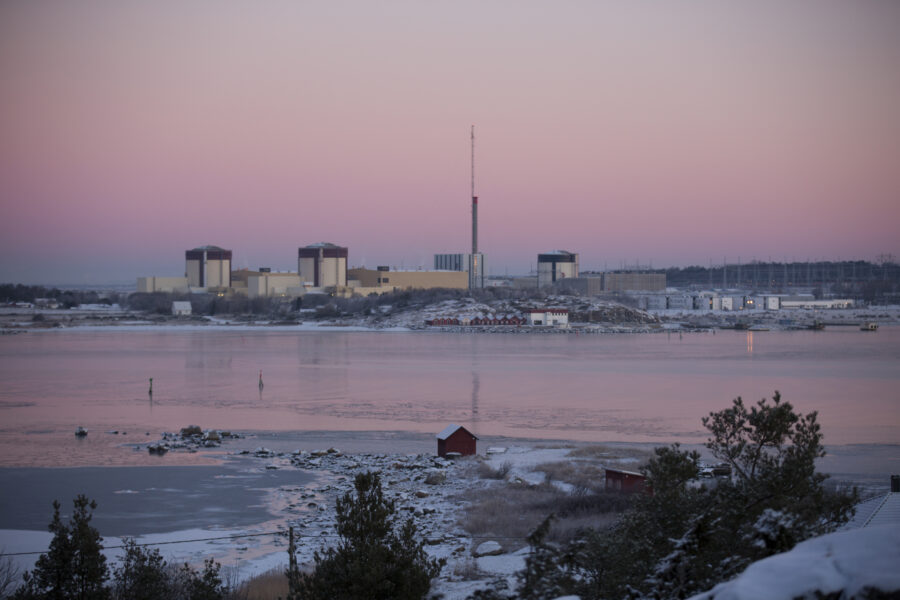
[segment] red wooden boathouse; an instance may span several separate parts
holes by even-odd
[[[437,435],[437,455],[444,458],[448,453],[457,453],[464,456],[476,454],[476,443],[478,438],[464,427],[455,424],[451,424],[439,433]]]

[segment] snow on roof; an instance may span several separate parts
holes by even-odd
[[[314,243],[305,247],[307,248],[339,248],[341,247],[333,243],[325,242]]]
[[[461,426],[456,424],[449,424],[445,429],[438,433],[436,437],[440,440],[446,440],[459,429],[463,429],[469,433],[478,440],[476,436]]]
[[[188,301],[173,301],[172,308],[176,310],[182,310],[191,309],[191,303]]]
[[[225,249],[218,246],[212,245],[204,245],[206,246],[201,246],[193,249],[193,250],[198,251],[225,251]]]
[[[604,467],[605,472],[612,472],[641,477],[646,477],[643,473],[612,468],[608,467]]]
[[[886,525],[832,533],[802,542],[789,551],[753,563],[738,577],[691,598],[695,600],[744,600],[764,598],[771,600],[791,600],[795,598],[830,597],[840,594],[841,598],[859,597],[865,588],[870,587],[886,592],[897,592],[900,588],[900,570],[896,569],[900,561],[900,525]]]
[[[900,525],[900,493],[894,491],[856,504],[856,512],[853,518],[845,525],[843,529],[852,529],[883,525]]]

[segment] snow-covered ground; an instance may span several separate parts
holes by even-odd
[[[387,497],[393,500],[401,518],[414,517],[428,554],[447,561],[432,589],[448,600],[461,600],[478,590],[504,581],[512,589],[530,551],[526,543],[503,539],[503,545],[474,538],[460,524],[473,492],[514,481],[534,486],[549,481],[544,465],[581,461],[621,468],[637,468],[638,456],[604,447],[585,454],[566,447],[492,446],[480,457],[449,460],[426,454],[370,453],[344,453],[336,449],[309,451],[274,451],[262,447],[232,451],[253,458],[254,469],[298,470],[315,475],[311,483],[282,486],[269,492],[265,503],[272,519],[257,526],[239,529],[197,529],[145,535],[136,538],[137,543],[156,544],[168,561],[198,563],[211,556],[242,579],[287,566],[287,528],[294,527],[301,564],[312,562],[313,552],[335,542],[335,500],[353,489],[354,475],[367,471],[380,471]],[[900,525],[843,532],[807,541],[788,553],[758,562],[736,579],[696,598],[701,600],[814,597],[815,589],[826,594],[845,589],[848,598],[869,584],[887,590],[900,589]],[[51,537],[47,532],[3,530],[0,535],[6,553],[45,549]],[[104,542],[111,562],[119,558],[121,538],[107,537]],[[482,479],[480,466],[505,472],[502,479]],[[21,568],[30,568],[37,556],[16,557]]]
[[[900,595],[900,525],[886,525],[832,533],[800,543],[790,551],[761,560],[749,566],[743,573],[733,580],[720,584],[707,592],[694,596],[691,600],[787,600],[825,598],[859,598],[867,587],[893,593],[892,599]]]

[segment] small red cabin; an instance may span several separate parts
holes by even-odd
[[[476,443],[478,438],[461,425],[452,424],[437,434],[437,455],[444,458],[448,453],[457,453],[464,456],[476,454]]]
[[[646,485],[646,477],[640,473],[606,468],[605,471],[605,489],[619,491],[626,493],[643,492]]]

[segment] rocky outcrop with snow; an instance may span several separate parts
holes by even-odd
[[[737,578],[719,585],[704,593],[695,596],[690,600],[784,600],[830,598],[900,597],[900,525],[890,525],[837,532],[808,540],[799,544],[791,550],[753,563]]]

